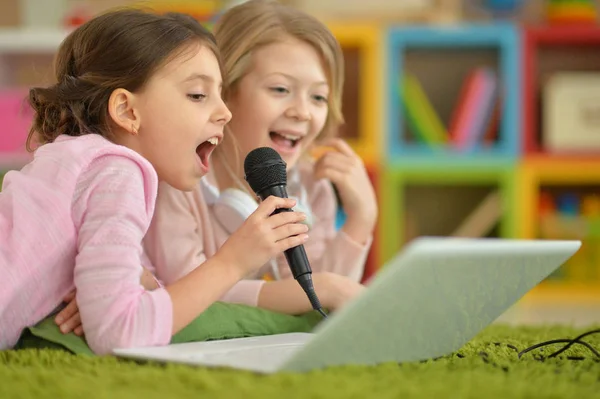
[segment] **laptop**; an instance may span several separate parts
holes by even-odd
[[[382,268],[367,284],[367,288],[356,298],[322,322],[310,333],[293,333],[234,339],[114,350],[116,356],[134,359],[181,363],[200,366],[233,368],[268,374],[282,371],[303,372],[339,365],[373,365],[390,362],[411,362],[437,358],[457,351],[534,287],[558,268],[580,248],[581,241],[449,238],[439,237],[422,237],[414,240]]]

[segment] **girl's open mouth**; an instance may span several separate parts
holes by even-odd
[[[201,167],[205,173],[209,170],[209,159],[212,152],[216,147],[219,142],[219,137],[212,137],[196,147],[196,151]]]
[[[269,133],[271,140],[274,144],[278,152],[294,152],[296,148],[300,142],[302,138],[301,136],[289,135],[272,131]]]

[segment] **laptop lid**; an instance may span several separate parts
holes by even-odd
[[[313,338],[282,365],[281,370],[304,371],[327,366],[350,364],[375,364],[385,362],[409,362],[439,357],[458,350],[534,287],[571,257],[582,246],[579,241],[483,239],[422,237],[414,240],[400,253],[383,267],[366,290],[358,297],[316,328]]]

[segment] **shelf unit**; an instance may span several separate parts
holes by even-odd
[[[522,120],[522,131],[521,138],[523,149],[527,155],[537,155],[546,154],[539,141],[541,137],[539,116],[540,112],[540,98],[539,94],[540,80],[544,73],[550,73],[567,68],[573,70],[591,70],[598,71],[599,57],[589,57],[600,51],[600,26],[549,26],[527,27],[522,30],[523,46],[522,66],[523,82],[521,89],[521,94],[524,100],[524,114]],[[543,70],[543,62],[540,58],[553,50],[561,51],[556,59],[552,61],[552,66]],[[588,51],[588,57],[580,57],[575,56],[581,51]],[[591,59],[591,63],[585,60],[585,58]]]
[[[600,148],[597,152],[589,151],[582,153],[567,152],[553,153],[544,148],[541,120],[543,100],[541,90],[545,78],[553,73],[564,71],[598,71],[600,59],[596,54],[600,48],[600,27],[593,25],[570,26],[534,26],[524,27],[522,31],[523,50],[522,65],[523,84],[521,88],[524,108],[521,131],[521,140],[524,153],[517,184],[519,196],[519,213],[518,238],[537,238],[539,222],[538,217],[538,205],[540,198],[540,191],[545,187],[550,187],[576,190],[582,187],[589,187],[600,195]],[[533,301],[557,301],[596,302],[600,301],[600,279],[590,279],[586,281],[573,281],[568,278],[548,279],[537,286],[524,298],[524,302]],[[585,255],[586,238],[583,247],[566,265],[567,272],[574,267],[576,257]],[[587,268],[595,268],[600,274],[600,264],[588,264]]]
[[[541,186],[562,186],[567,188],[581,186],[595,186],[600,195],[600,159],[591,160],[587,159],[553,159],[548,157],[525,160],[520,168],[520,172],[518,176],[517,191],[519,195],[518,201],[521,205],[519,211],[519,220],[517,236],[526,239],[538,238],[537,230],[538,226],[537,218],[539,213],[538,206]],[[585,282],[581,281],[558,280],[548,279],[534,289],[528,296],[529,300],[549,299],[582,300],[600,300],[600,279]],[[600,275],[600,264],[587,266],[594,267]]]
[[[473,168],[467,165],[455,164],[449,164],[440,169],[439,163],[432,162],[428,165],[406,162],[385,170],[382,175],[380,191],[382,219],[379,226],[380,242],[380,260],[384,262],[392,258],[406,241],[404,236],[403,225],[407,218],[405,189],[410,185],[428,185],[432,186],[453,185],[459,185],[476,187],[481,186],[492,186],[497,187],[501,200],[503,210],[499,228],[499,237],[515,237],[517,221],[515,217],[515,170],[514,165],[507,163],[490,163]],[[439,207],[443,208],[443,203],[439,203]]]
[[[332,21],[327,24],[346,54],[346,72],[344,92],[344,112],[347,124],[341,130],[348,129],[353,131],[347,139],[349,143],[367,164],[376,164],[380,158],[383,145],[381,139],[383,126],[381,122],[384,117],[382,102],[382,75],[381,66],[383,54],[383,30],[377,25],[366,23],[349,24]]]
[[[387,148],[386,154],[389,162],[398,159],[418,161],[423,158],[441,163],[469,162],[478,161],[482,163],[516,158],[520,152],[519,137],[520,103],[519,98],[520,76],[519,70],[521,49],[518,31],[512,24],[501,24],[479,25],[470,25],[435,27],[420,26],[400,27],[393,27],[388,31],[387,42],[387,91],[386,96],[388,105]],[[405,142],[406,133],[404,127],[404,113],[398,88],[403,84],[402,74],[407,60],[407,52],[413,49],[442,50],[456,51],[461,50],[494,49],[498,54],[496,67],[503,91],[502,112],[498,142],[489,149],[480,149],[474,153],[462,153],[443,148],[433,150],[421,144]],[[439,73],[443,75],[445,66],[442,62],[439,66]]]

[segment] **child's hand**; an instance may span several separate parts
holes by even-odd
[[[320,272],[313,275],[315,290],[320,299],[323,306],[328,309],[335,310],[340,308],[360,294],[365,288],[364,286],[344,276],[328,272]]]
[[[224,263],[236,267],[243,277],[260,268],[272,258],[286,250],[304,243],[308,237],[306,233],[309,228],[304,224],[300,223],[306,218],[305,214],[297,212],[282,212],[278,214],[272,215],[275,210],[281,208],[291,209],[297,203],[293,199],[270,196],[264,201],[257,208],[240,227],[237,231],[233,233],[223,245],[216,255],[222,258]]]
[[[75,296],[76,291],[74,290],[66,296],[63,300],[64,302],[68,302],[67,306],[63,310],[59,312],[55,319],[56,324],[58,325],[62,333],[65,334],[72,332],[79,336],[83,336],[83,328],[81,324],[81,321]]]
[[[68,302],[67,306],[56,315],[55,322],[59,327],[62,333],[66,334],[73,332],[79,336],[83,336],[83,329],[76,299],[76,290],[74,290],[63,299],[64,302]],[[151,273],[146,269],[144,268],[140,281],[143,286],[148,290],[153,290],[158,288],[158,284]]]
[[[347,216],[347,222],[357,226],[363,226],[362,231],[355,234],[356,241],[365,241],[370,235],[377,219],[377,202],[374,190],[361,158],[356,154],[348,144],[341,139],[335,138],[323,144],[333,148],[338,151],[328,151],[316,162],[314,171],[316,179],[325,178],[330,180],[336,187],[340,195],[343,206]],[[364,232],[368,234],[359,234]]]

